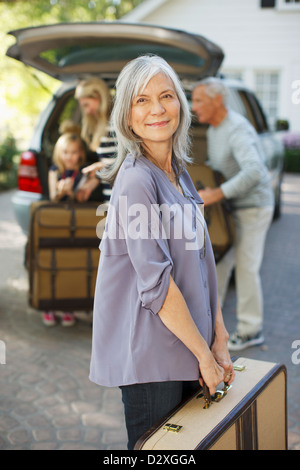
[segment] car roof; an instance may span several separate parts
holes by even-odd
[[[21,29],[8,32],[16,38],[16,43],[7,50],[7,56],[11,57],[46,73],[62,81],[74,80],[79,77],[94,74],[104,79],[115,78],[126,63],[139,55],[152,53],[162,56],[177,72],[181,79],[189,79],[194,81],[204,77],[216,74],[224,58],[224,53],[220,47],[202,36],[181,30],[146,24],[117,22],[62,23]]]

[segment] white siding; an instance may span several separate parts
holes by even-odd
[[[280,11],[275,8],[260,8],[260,0],[170,0],[163,2],[151,12],[148,8],[152,1],[146,0],[147,8],[147,14],[143,16],[140,9],[140,17],[135,19],[144,22],[183,29],[200,34],[215,42],[222,47],[225,53],[224,68],[228,70],[242,70],[245,81],[249,87],[254,88],[254,79],[256,71],[274,71],[280,73],[280,80],[279,117],[289,119],[294,130],[300,130],[300,104],[292,103],[292,83],[296,80],[300,80],[299,72],[300,66],[300,11]]]

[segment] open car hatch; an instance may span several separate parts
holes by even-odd
[[[200,35],[163,27],[144,24],[135,24],[119,22],[93,22],[91,23],[62,23],[21,29],[9,32],[16,38],[16,43],[7,49],[7,56],[11,57],[46,73],[62,81],[67,81],[86,75],[94,74],[106,78],[115,78],[126,63],[139,55],[150,53],[160,55],[176,70],[181,79],[197,80],[203,77],[216,74],[224,58],[224,53],[220,47]]]

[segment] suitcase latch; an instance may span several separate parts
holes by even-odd
[[[164,430],[172,432],[177,433],[182,429],[182,426],[170,423],[167,423],[163,428]]]
[[[204,409],[208,409],[213,402],[219,402],[227,395],[227,391],[233,386],[225,384],[223,390],[217,390],[216,393],[211,396],[206,394],[202,392],[196,397],[198,398],[202,398],[204,397],[205,402]]]
[[[214,402],[219,402],[225,395],[226,397],[227,392],[231,387],[232,386],[225,385],[223,390],[217,390],[215,394],[211,397]]]
[[[237,364],[236,363],[233,367],[234,370],[236,371],[240,371],[240,372],[245,370],[246,368],[246,366]]]

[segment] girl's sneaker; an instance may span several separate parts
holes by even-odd
[[[69,312],[64,312],[63,314],[62,321],[61,325],[67,327],[69,326],[73,326],[75,323],[75,317],[73,313]]]
[[[43,321],[44,325],[48,326],[52,326],[56,325],[56,320],[55,313],[52,311],[48,311],[50,312],[44,312],[43,315]]]

